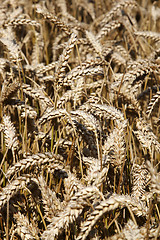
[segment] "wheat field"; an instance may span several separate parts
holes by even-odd
[[[10,240],[55,240],[99,240],[103,239],[114,240],[139,240],[160,239],[160,96],[160,1],[142,0],[44,0],[2,0],[0,7],[0,182],[0,239]]]

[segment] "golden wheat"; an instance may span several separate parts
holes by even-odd
[[[2,0],[0,8],[0,121],[0,186],[0,239],[12,240],[25,239],[47,240],[58,239],[71,240],[100,239],[130,239],[139,240],[160,239],[160,126],[160,109],[159,105],[160,95],[160,2],[150,0],[146,1],[138,0],[69,0],[42,1],[38,0],[21,1],[11,0]]]

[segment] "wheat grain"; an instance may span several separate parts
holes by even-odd
[[[154,107],[159,100],[160,96],[160,91],[159,91],[155,94],[157,95],[152,96],[154,97],[152,98],[150,103],[149,104],[148,109],[147,107],[147,112],[146,112],[148,115],[149,118],[150,116],[153,111]]]
[[[14,83],[7,84],[7,83],[6,81],[3,85],[3,87],[1,93],[0,102],[5,104],[8,100],[14,96],[17,91],[19,87],[19,82],[12,82]]]
[[[69,224],[70,223],[74,221],[82,211],[85,205],[86,207],[89,203],[88,201],[98,197],[101,195],[96,187],[88,187],[82,189],[73,196],[67,206],[65,207],[64,211],[59,214],[59,216],[55,217],[52,219],[52,223],[49,225],[47,230],[43,232],[42,239],[54,239],[59,233],[61,229],[66,228]],[[99,195],[99,196],[97,195],[98,193]]]
[[[20,213],[15,214],[14,217],[16,220],[16,222],[17,226],[15,231],[20,237],[21,235],[21,238],[25,240],[30,239],[38,239],[38,228],[34,227],[33,224],[29,223],[28,218],[23,215],[19,212]]]
[[[10,167],[6,173],[6,177],[9,178],[14,174],[18,172],[20,172],[24,170],[26,171],[29,168],[42,167],[48,165],[52,165],[52,169],[53,168],[57,169],[58,168],[62,169],[63,167],[63,160],[62,156],[58,155],[55,155],[51,153],[46,153],[44,154],[40,153],[36,155],[29,156],[26,158],[21,160],[11,167]]]
[[[9,116],[4,115],[3,118],[4,126],[5,142],[6,146],[9,148],[13,149],[13,151],[17,149],[19,144],[18,142],[18,138],[17,137],[15,128]]]
[[[18,177],[17,179],[13,181],[8,185],[4,188],[3,187],[3,191],[0,194],[0,208],[2,209],[5,205],[19,190],[24,188],[28,186],[26,185],[30,183],[28,182],[30,182],[32,178],[28,177]]]
[[[134,202],[132,202],[131,198],[128,196],[122,196],[114,195],[110,197],[110,198],[103,201],[101,201],[99,205],[95,207],[95,209],[88,218],[86,222],[83,225],[82,230],[81,228],[81,233],[78,237],[77,240],[83,239],[84,240],[86,239],[93,226],[95,225],[99,218],[105,214],[105,213],[115,209],[120,206],[122,206],[122,207],[126,205],[126,206],[130,205],[134,207],[139,208],[140,212],[142,212],[142,210],[140,206],[139,206]]]
[[[101,22],[101,27],[102,27],[113,18],[118,15],[120,15],[122,10],[126,8],[133,8],[137,7],[137,5],[136,1],[132,0],[124,0],[126,1],[121,1],[114,6],[116,7],[114,7],[105,15],[103,20]]]

